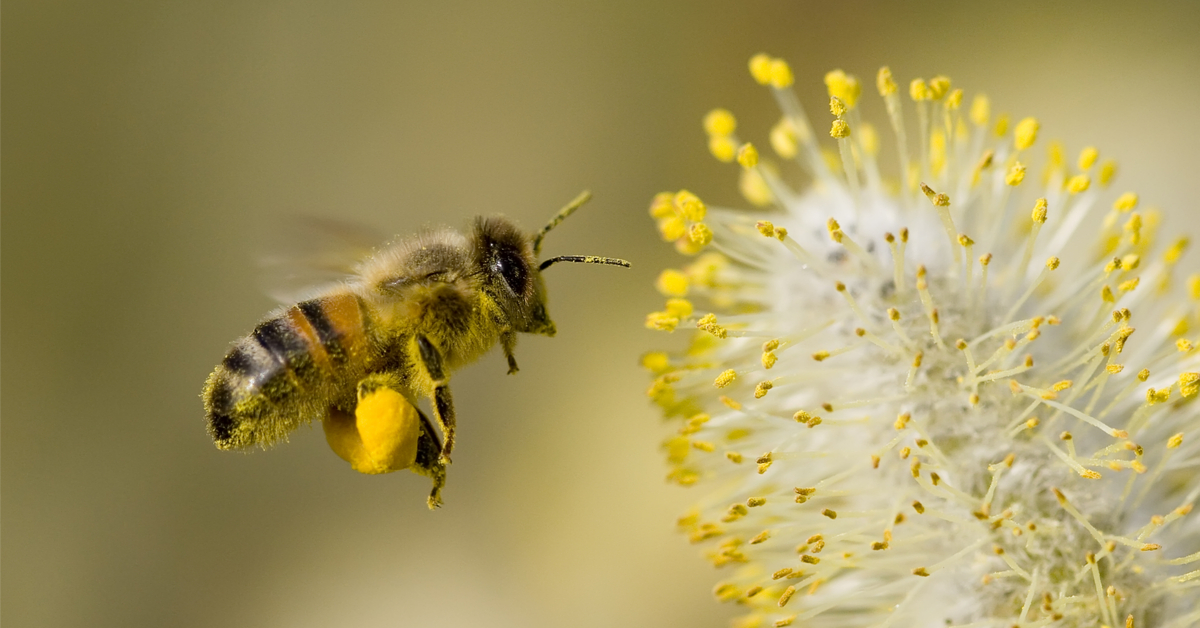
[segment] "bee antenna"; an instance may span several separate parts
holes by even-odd
[[[601,256],[567,255],[548,259],[542,262],[539,267],[539,272],[544,270],[551,265],[557,262],[570,262],[600,264],[618,266],[628,268],[632,266],[629,262],[621,259]]]
[[[539,254],[542,240],[547,233],[591,199],[591,194],[589,190],[584,190],[573,200],[561,209],[533,238],[533,249],[535,257]]]

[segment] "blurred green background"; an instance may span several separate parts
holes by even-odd
[[[2,12],[2,520],[1,621],[7,626],[720,626],[730,614],[709,595],[717,574],[672,527],[691,495],[666,485],[657,443],[666,432],[643,396],[648,381],[635,364],[642,350],[671,342],[641,328],[643,315],[661,304],[650,284],[675,253],[659,241],[644,209],[655,191],[687,187],[712,203],[740,203],[734,168],[709,158],[699,119],[713,105],[739,113],[744,138],[762,142],[778,111],[745,70],[750,55],[764,50],[792,61],[801,97],[812,112],[824,112],[823,73],[839,66],[866,79],[867,113],[886,126],[872,88],[875,69],[886,62],[902,80],[945,72],[970,94],[987,90],[996,110],[1040,117],[1044,136],[1065,139],[1072,157],[1089,142],[1121,163],[1118,183],[1166,211],[1171,228],[1197,228],[1195,172],[1200,162],[1199,12],[1195,3],[995,3],[738,1],[437,3],[283,2],[8,2]],[[455,375],[459,444],[441,512],[426,511],[427,480],[408,473],[360,476],[329,451],[319,430],[302,429],[288,446],[247,455],[217,452],[204,432],[199,387],[229,345],[273,306],[256,284],[254,261],[266,230],[293,213],[333,216],[404,234],[431,222],[462,226],[476,213],[504,212],[532,230],[584,187],[596,200],[547,239],[546,254],[595,253],[630,258],[635,268],[558,267],[547,276],[559,337],[522,339],[519,376],[508,377],[498,352]]]

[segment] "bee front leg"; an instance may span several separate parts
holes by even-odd
[[[519,370],[514,355],[515,346],[517,342],[517,336],[515,332],[511,330],[506,330],[501,335],[501,342],[508,364],[508,374],[516,374]]]
[[[436,418],[445,436],[445,440],[442,445],[439,461],[444,464],[450,464],[450,456],[455,440],[455,413],[451,394],[448,385],[448,375],[444,367],[442,356],[436,347],[424,335],[417,335],[417,341],[420,358],[434,385],[432,403]]]

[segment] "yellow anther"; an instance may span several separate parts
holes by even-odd
[[[661,236],[664,241],[675,241],[687,234],[687,225],[683,218],[676,216],[673,216],[660,220],[657,225]]]
[[[1118,364],[1110,364],[1106,366],[1106,371],[1110,374],[1118,374],[1122,372],[1124,368],[1124,365]]]
[[[642,356],[640,361],[642,367],[656,374],[666,372],[670,367],[670,363],[669,356],[663,352],[648,352]]]
[[[761,362],[764,368],[769,370],[775,365],[778,359],[775,353],[770,351],[766,351],[762,353]]]
[[[927,577],[930,575],[925,567],[920,567],[912,569],[911,574],[922,577]]]
[[[730,136],[722,135],[710,135],[708,145],[711,154],[718,160],[724,163],[730,163],[734,158],[736,153],[737,147],[734,141]]]
[[[689,285],[688,276],[679,270],[667,269],[660,273],[655,283],[656,289],[665,296],[680,297],[687,296]]]
[[[826,517],[832,520],[837,518],[837,512],[831,509],[826,508],[822,510],[821,514]]]
[[[1091,168],[1098,159],[1099,154],[1098,149],[1092,146],[1084,148],[1081,152],[1079,157],[1078,164],[1079,169],[1085,171]]]
[[[1200,373],[1192,372],[1185,372],[1180,375],[1179,380],[1181,396],[1185,398],[1189,398],[1196,395],[1200,390]]]
[[[714,386],[717,388],[722,388],[726,387],[736,379],[737,375],[736,371],[729,369],[719,374],[714,381]]]
[[[672,298],[667,300],[665,310],[668,314],[677,318],[682,319],[689,317],[694,312],[694,307],[691,302],[686,299],[678,298]]]
[[[841,139],[849,137],[851,133],[849,125],[843,119],[838,119],[833,121],[831,128],[830,135],[835,138]]]
[[[1018,186],[1024,179],[1026,171],[1026,167],[1019,162],[1015,162],[1006,174],[1005,181],[1009,186]]]
[[[780,597],[778,601],[778,606],[781,607],[785,606],[794,594],[796,590],[794,586],[788,586],[783,592]]]
[[[712,453],[715,449],[715,445],[713,443],[705,441],[694,441],[691,443],[694,449],[708,453]]]
[[[774,198],[770,188],[759,169],[753,169],[741,168],[738,183],[739,190],[746,199],[755,206],[761,207],[771,204]],[[776,232],[784,229],[780,228]]]
[[[961,106],[963,95],[963,91],[960,89],[955,89],[950,91],[946,98],[945,106],[950,110],[958,110]]]
[[[716,108],[707,113],[703,121],[703,125],[706,132],[710,135],[726,136],[732,134],[736,129],[736,119],[732,113],[725,109],[720,108]]]
[[[939,100],[943,98],[949,91],[951,84],[951,80],[945,76],[939,75],[934,77],[928,82],[929,94],[932,99]]]
[[[990,118],[990,101],[986,95],[979,94],[974,97],[970,111],[970,120],[977,126],[986,126]]]
[[[682,190],[675,194],[673,201],[675,206],[680,212],[685,219],[692,221],[698,221],[703,220],[706,214],[706,206],[696,195],[686,190]]]
[[[766,395],[769,390],[773,388],[773,382],[769,381],[763,381],[758,383],[755,388],[754,395],[755,399],[759,399]]]
[[[1133,291],[1138,285],[1140,281],[1140,278],[1134,278],[1119,284],[1118,289],[1120,292],[1124,293]]]
[[[814,352],[811,356],[813,360],[820,362],[826,360],[831,356],[829,351],[822,350],[820,351]]]
[[[673,316],[667,312],[653,312],[648,314],[645,320],[645,328],[662,331],[674,331],[677,327],[680,321],[678,317]]]
[[[652,217],[656,219],[661,219],[673,216],[675,211],[673,203],[674,194],[670,192],[661,192],[656,194],[649,208],[649,212]]]
[[[715,314],[710,313],[701,318],[697,323],[697,328],[701,329],[708,332],[714,336],[723,339],[727,337],[727,330],[716,322],[717,320]]]
[[[783,89],[791,86],[795,80],[791,69],[787,62],[781,59],[772,59],[770,67],[770,83],[776,89]]]
[[[1168,264],[1173,264],[1177,262],[1191,241],[1186,236],[1176,241],[1164,254],[1164,261]]]
[[[994,129],[994,133],[996,137],[1003,137],[1007,134],[1009,125],[1009,116],[1006,114],[1001,114],[997,119]]]
[[[1034,118],[1030,117],[1022,120],[1016,125],[1014,133],[1014,145],[1019,150],[1023,150],[1029,148],[1035,143],[1040,126],[1038,121]]]
[[[907,425],[911,418],[911,413],[901,413],[897,418],[894,423],[894,428],[898,430],[905,429]]]
[[[1062,380],[1052,385],[1051,388],[1054,392],[1060,392],[1064,390],[1069,389],[1074,383],[1070,380]],[[1069,440],[1070,433],[1064,432],[1064,440]]]
[[[692,225],[689,231],[689,236],[692,242],[702,245],[706,245],[712,242],[713,234],[711,229],[703,223],[697,223]]]
[[[750,143],[745,143],[738,149],[737,156],[738,163],[744,168],[754,168],[758,163],[758,150]]]
[[[884,66],[879,69],[876,82],[878,90],[881,96],[885,97],[894,94],[898,91],[898,87],[888,66]]]
[[[836,96],[831,96],[830,99],[829,106],[831,114],[840,118],[846,114],[847,110],[847,104],[840,98]]]
[[[1140,264],[1140,256],[1136,254],[1128,254],[1120,258],[1119,258],[1121,270],[1128,271],[1135,270]]]
[[[1114,295],[1111,289],[1108,285],[1104,285],[1101,290],[1101,297],[1104,302],[1109,303],[1114,303],[1115,299]]]
[[[1048,167],[1054,170],[1059,170],[1063,169],[1065,162],[1065,148],[1062,142],[1058,140],[1051,140],[1048,144],[1047,148],[1048,158]]]
[[[919,78],[911,80],[910,84],[910,97],[915,101],[929,100],[932,96],[930,89],[922,79]]]
[[[922,183],[920,185],[921,190],[934,205],[940,207],[950,207],[950,200],[948,195],[936,192],[926,184]]]
[[[775,233],[775,227],[770,221],[757,221],[756,227],[760,234],[766,237],[774,237]]]
[[[762,85],[768,85],[771,81],[771,72],[772,60],[770,56],[764,53],[760,53],[753,56],[749,62],[749,69],[751,74],[755,81]]]
[[[767,503],[767,499],[764,497],[751,497],[747,499],[746,506],[751,507],[761,507]]]
[[[1032,211],[1031,216],[1032,221],[1036,223],[1045,223],[1047,219],[1048,209],[1048,201],[1044,198],[1039,198],[1036,203],[1035,207]]]
[[[1133,210],[1137,207],[1139,200],[1138,194],[1131,192],[1126,192],[1117,198],[1113,206],[1114,210],[1121,212],[1128,212]]]
[[[739,464],[743,461],[743,457],[740,453],[734,452],[726,452],[726,458],[735,464]]]
[[[788,159],[795,157],[797,153],[798,139],[791,123],[787,118],[783,118],[775,125],[772,128],[769,136],[772,147],[779,156]]]
[[[974,241],[970,237],[965,234],[959,234],[958,238],[958,242],[961,246],[965,247],[969,247],[974,245]]]
[[[1052,256],[1047,260],[1046,264],[1046,268],[1052,271],[1057,269],[1060,264],[1060,258]]]
[[[1185,338],[1181,338],[1176,341],[1176,346],[1178,351],[1184,353],[1192,351],[1194,347],[1193,343]]]
[[[1090,186],[1090,179],[1087,175],[1081,174],[1070,178],[1067,183],[1067,188],[1070,193],[1077,194],[1087,190]]]
[[[838,69],[825,74],[824,79],[829,95],[841,99],[848,108],[854,108],[861,93],[861,85],[857,78]]]
[[[1099,179],[1102,186],[1107,186],[1115,177],[1117,173],[1117,163],[1113,160],[1108,160],[1101,165]]]
[[[888,308],[887,311],[888,318],[893,321],[899,321],[901,318],[900,312],[895,308]]]
[[[722,395],[717,398],[722,404],[729,408],[733,410],[741,410],[742,404],[725,395]]]
[[[1184,434],[1182,433],[1177,433],[1169,438],[1167,445],[1168,449],[1174,449],[1179,447],[1183,444]]]

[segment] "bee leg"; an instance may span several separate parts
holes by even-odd
[[[501,342],[508,364],[508,374],[516,374],[519,370],[514,355],[514,351],[517,340],[517,336],[515,332],[511,330],[507,330],[501,334]]]
[[[423,335],[417,335],[417,341],[420,358],[434,384],[432,403],[436,418],[445,436],[445,440],[442,445],[439,460],[446,465],[451,462],[449,457],[454,445],[455,427],[455,413],[441,354],[433,344]]]
[[[437,436],[428,420],[423,413],[419,413],[421,433],[418,438],[416,455],[412,468],[413,472],[432,478],[433,486],[426,505],[432,510],[442,506],[441,492],[445,484],[446,474],[446,465],[440,461],[441,445]]]

